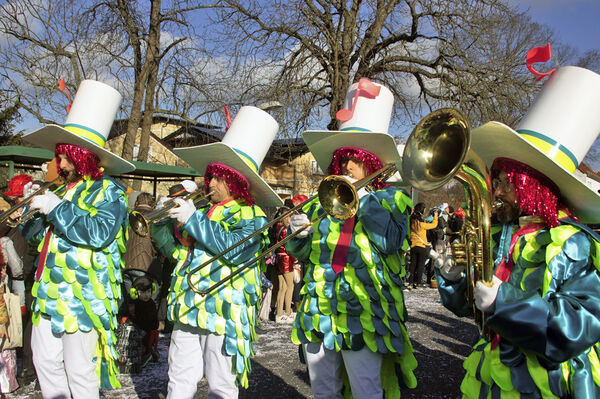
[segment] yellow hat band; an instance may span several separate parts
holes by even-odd
[[[243,152],[237,149],[233,149],[257,174],[258,172],[258,165],[254,162],[252,158]]]
[[[573,174],[577,168],[579,163],[574,155],[565,147],[553,139],[540,133],[529,130],[518,130],[519,134],[548,156],[551,159]]]
[[[65,129],[74,134],[83,138],[88,141],[93,143],[103,148],[106,141],[105,137],[99,133],[87,127],[81,125],[73,124],[69,124],[64,126]]]

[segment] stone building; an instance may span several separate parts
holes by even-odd
[[[324,176],[301,138],[296,139],[276,139],[272,145],[261,166],[260,175],[283,199],[299,194],[309,195],[315,192],[320,182]],[[190,166],[172,152],[173,148],[193,146],[221,141],[224,135],[223,129],[217,126],[202,124],[192,124],[186,121],[162,116],[155,116],[151,130],[148,159],[144,160],[137,159],[137,144],[134,150],[134,161],[140,161],[163,165],[188,167]],[[112,131],[107,142],[107,147],[114,153],[120,154],[125,135],[127,120],[116,120],[113,125]],[[157,191],[158,197],[167,194],[169,186],[175,183],[168,181],[163,181],[158,184]],[[152,183],[144,181],[142,185],[142,191],[153,192]],[[194,180],[200,185],[203,179],[197,176]],[[141,128],[135,141],[139,142]]]

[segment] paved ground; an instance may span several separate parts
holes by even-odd
[[[441,306],[436,289],[419,289],[406,292],[406,301],[409,313],[408,329],[416,354],[419,365],[416,371],[418,382],[417,388],[403,392],[402,397],[406,399],[436,398],[458,398],[459,386],[463,376],[462,362],[470,350],[471,345],[477,337],[477,329],[471,320],[457,318]],[[299,362],[297,347],[290,342],[291,326],[271,323],[261,323],[267,334],[261,335],[256,346],[256,355],[253,359],[253,366],[248,389],[241,391],[239,397],[245,399],[263,398],[276,399],[313,398],[308,379],[305,366]],[[160,392],[166,392],[167,376],[166,356],[168,347],[168,334],[160,337],[159,347],[161,359],[158,363],[151,363],[138,375],[121,375],[122,389],[102,392],[104,398],[157,398]],[[39,391],[35,389],[34,383],[6,397],[9,399],[41,398]],[[200,382],[196,398],[206,398],[206,382]]]

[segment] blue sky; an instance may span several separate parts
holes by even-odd
[[[538,22],[550,26],[556,33],[558,38],[565,43],[578,48],[583,51],[593,49],[600,49],[600,0],[509,0],[513,4],[519,4],[519,8],[523,10],[529,7],[529,12],[533,19]]]
[[[600,16],[600,0],[508,0],[509,4],[516,5],[522,10],[529,9],[529,13],[535,21],[549,26],[556,32],[557,38],[566,44],[579,48],[582,52],[591,49],[600,49],[600,24],[598,20]],[[23,130],[27,133],[40,127],[39,123],[24,112],[25,120],[17,126],[17,131]]]

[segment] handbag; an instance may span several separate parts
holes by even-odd
[[[10,291],[5,281],[3,285],[4,289],[4,293],[3,295],[9,319],[9,322],[7,328],[8,337],[5,337],[0,345],[0,351],[13,348],[22,347],[22,320],[20,300],[20,295]]]

